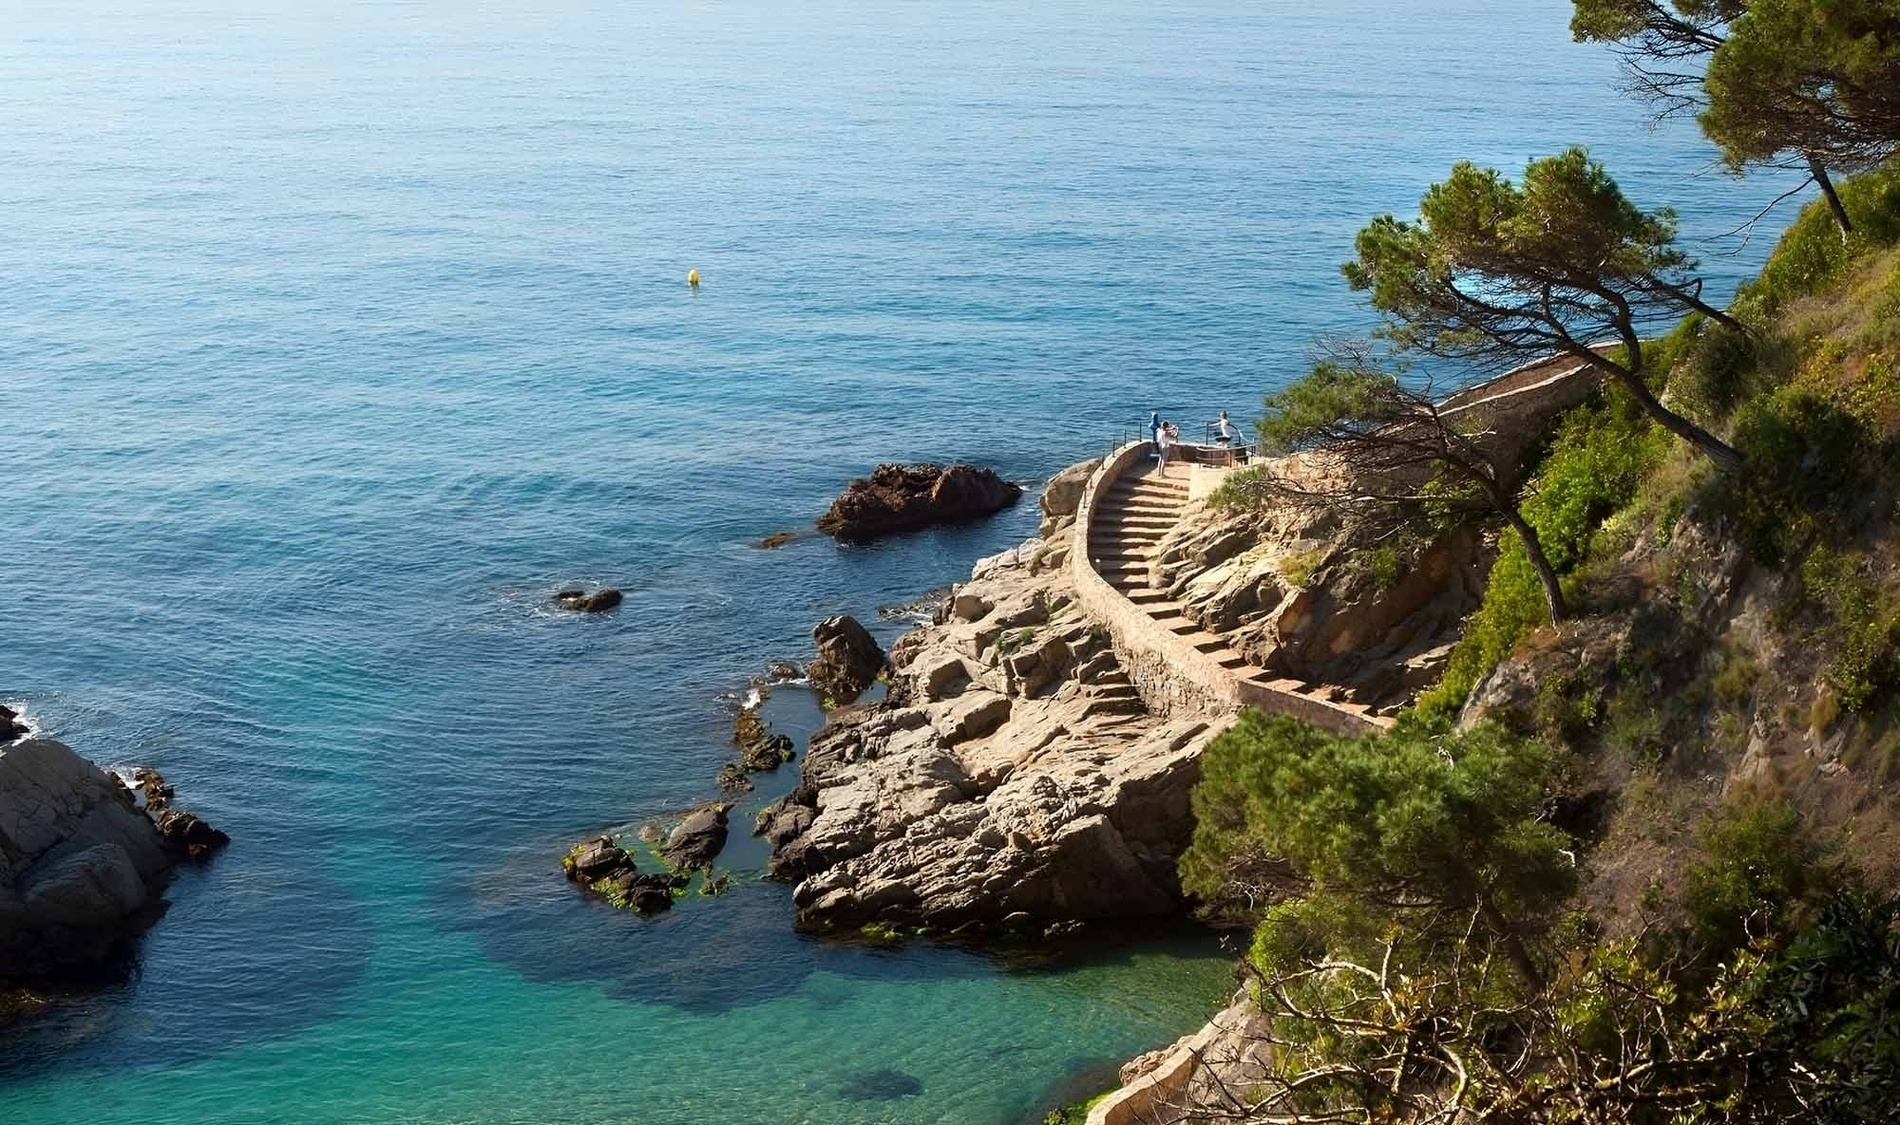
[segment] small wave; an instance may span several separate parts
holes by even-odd
[[[879,607],[876,615],[882,621],[912,621],[925,624],[933,621],[938,610],[951,594],[953,587],[943,586],[928,591],[918,598],[906,603]]]

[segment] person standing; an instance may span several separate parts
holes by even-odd
[[[1157,443],[1159,452],[1158,475],[1166,477],[1166,469],[1173,453],[1174,447],[1178,440],[1178,430],[1172,423],[1161,423],[1158,432]]]

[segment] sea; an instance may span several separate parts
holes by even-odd
[[[894,949],[800,934],[745,825],[792,773],[766,778],[735,817],[732,891],[647,921],[582,899],[558,871],[573,841],[673,814],[713,795],[736,704],[771,660],[807,658],[816,620],[851,612],[890,641],[925,611],[912,604],[1035,530],[1035,485],[1161,412],[1191,435],[1223,408],[1242,419],[1308,364],[1314,341],[1377,324],[1338,273],[1360,226],[1385,211],[1407,215],[1458,159],[1504,168],[1585,143],[1643,207],[1671,205],[1718,298],[1760,265],[1770,236],[1734,233],[1787,183],[1728,177],[1687,120],[1650,127],[1602,50],[1572,43],[1562,0],[7,0],[0,21],[0,699],[104,766],[154,766],[233,843],[171,884],[168,911],[103,987],[0,1030],[0,1120],[10,1125],[609,1125],[1016,1125],[1111,1085],[1115,1063],[1196,1028],[1232,990],[1237,938],[1188,929],[1109,936],[1044,956],[916,943]],[[886,460],[986,464],[1031,489],[1023,505],[981,523],[846,548],[808,530],[843,484]],[[778,728],[802,739],[821,719],[810,693],[790,684],[765,705]],[[626,590],[615,613],[553,612],[551,591],[596,582]]]

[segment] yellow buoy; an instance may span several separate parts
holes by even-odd
[[[700,283],[700,276],[697,269],[690,269],[686,277],[687,283],[691,288],[698,288]]]

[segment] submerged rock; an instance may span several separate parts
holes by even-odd
[[[888,1101],[920,1095],[924,1089],[921,1080],[904,1071],[892,1067],[848,1076],[839,1088],[839,1098],[849,1101]]]
[[[852,703],[874,682],[885,666],[885,654],[865,627],[850,615],[838,615],[827,619],[814,628],[813,634],[818,656],[807,668],[812,687],[829,705],[838,706]]]
[[[817,524],[819,531],[845,541],[861,542],[892,534],[918,530],[933,525],[966,522],[984,517],[1017,502],[1023,489],[990,470],[960,463],[952,466],[879,464],[870,477],[853,480]]]
[[[740,765],[747,772],[774,772],[781,764],[793,760],[795,754],[793,740],[784,734],[772,734],[754,743],[743,752]]]
[[[553,596],[554,603],[560,608],[576,612],[600,613],[617,607],[623,600],[622,591],[613,587],[602,587],[592,591],[575,588],[558,591]]]

